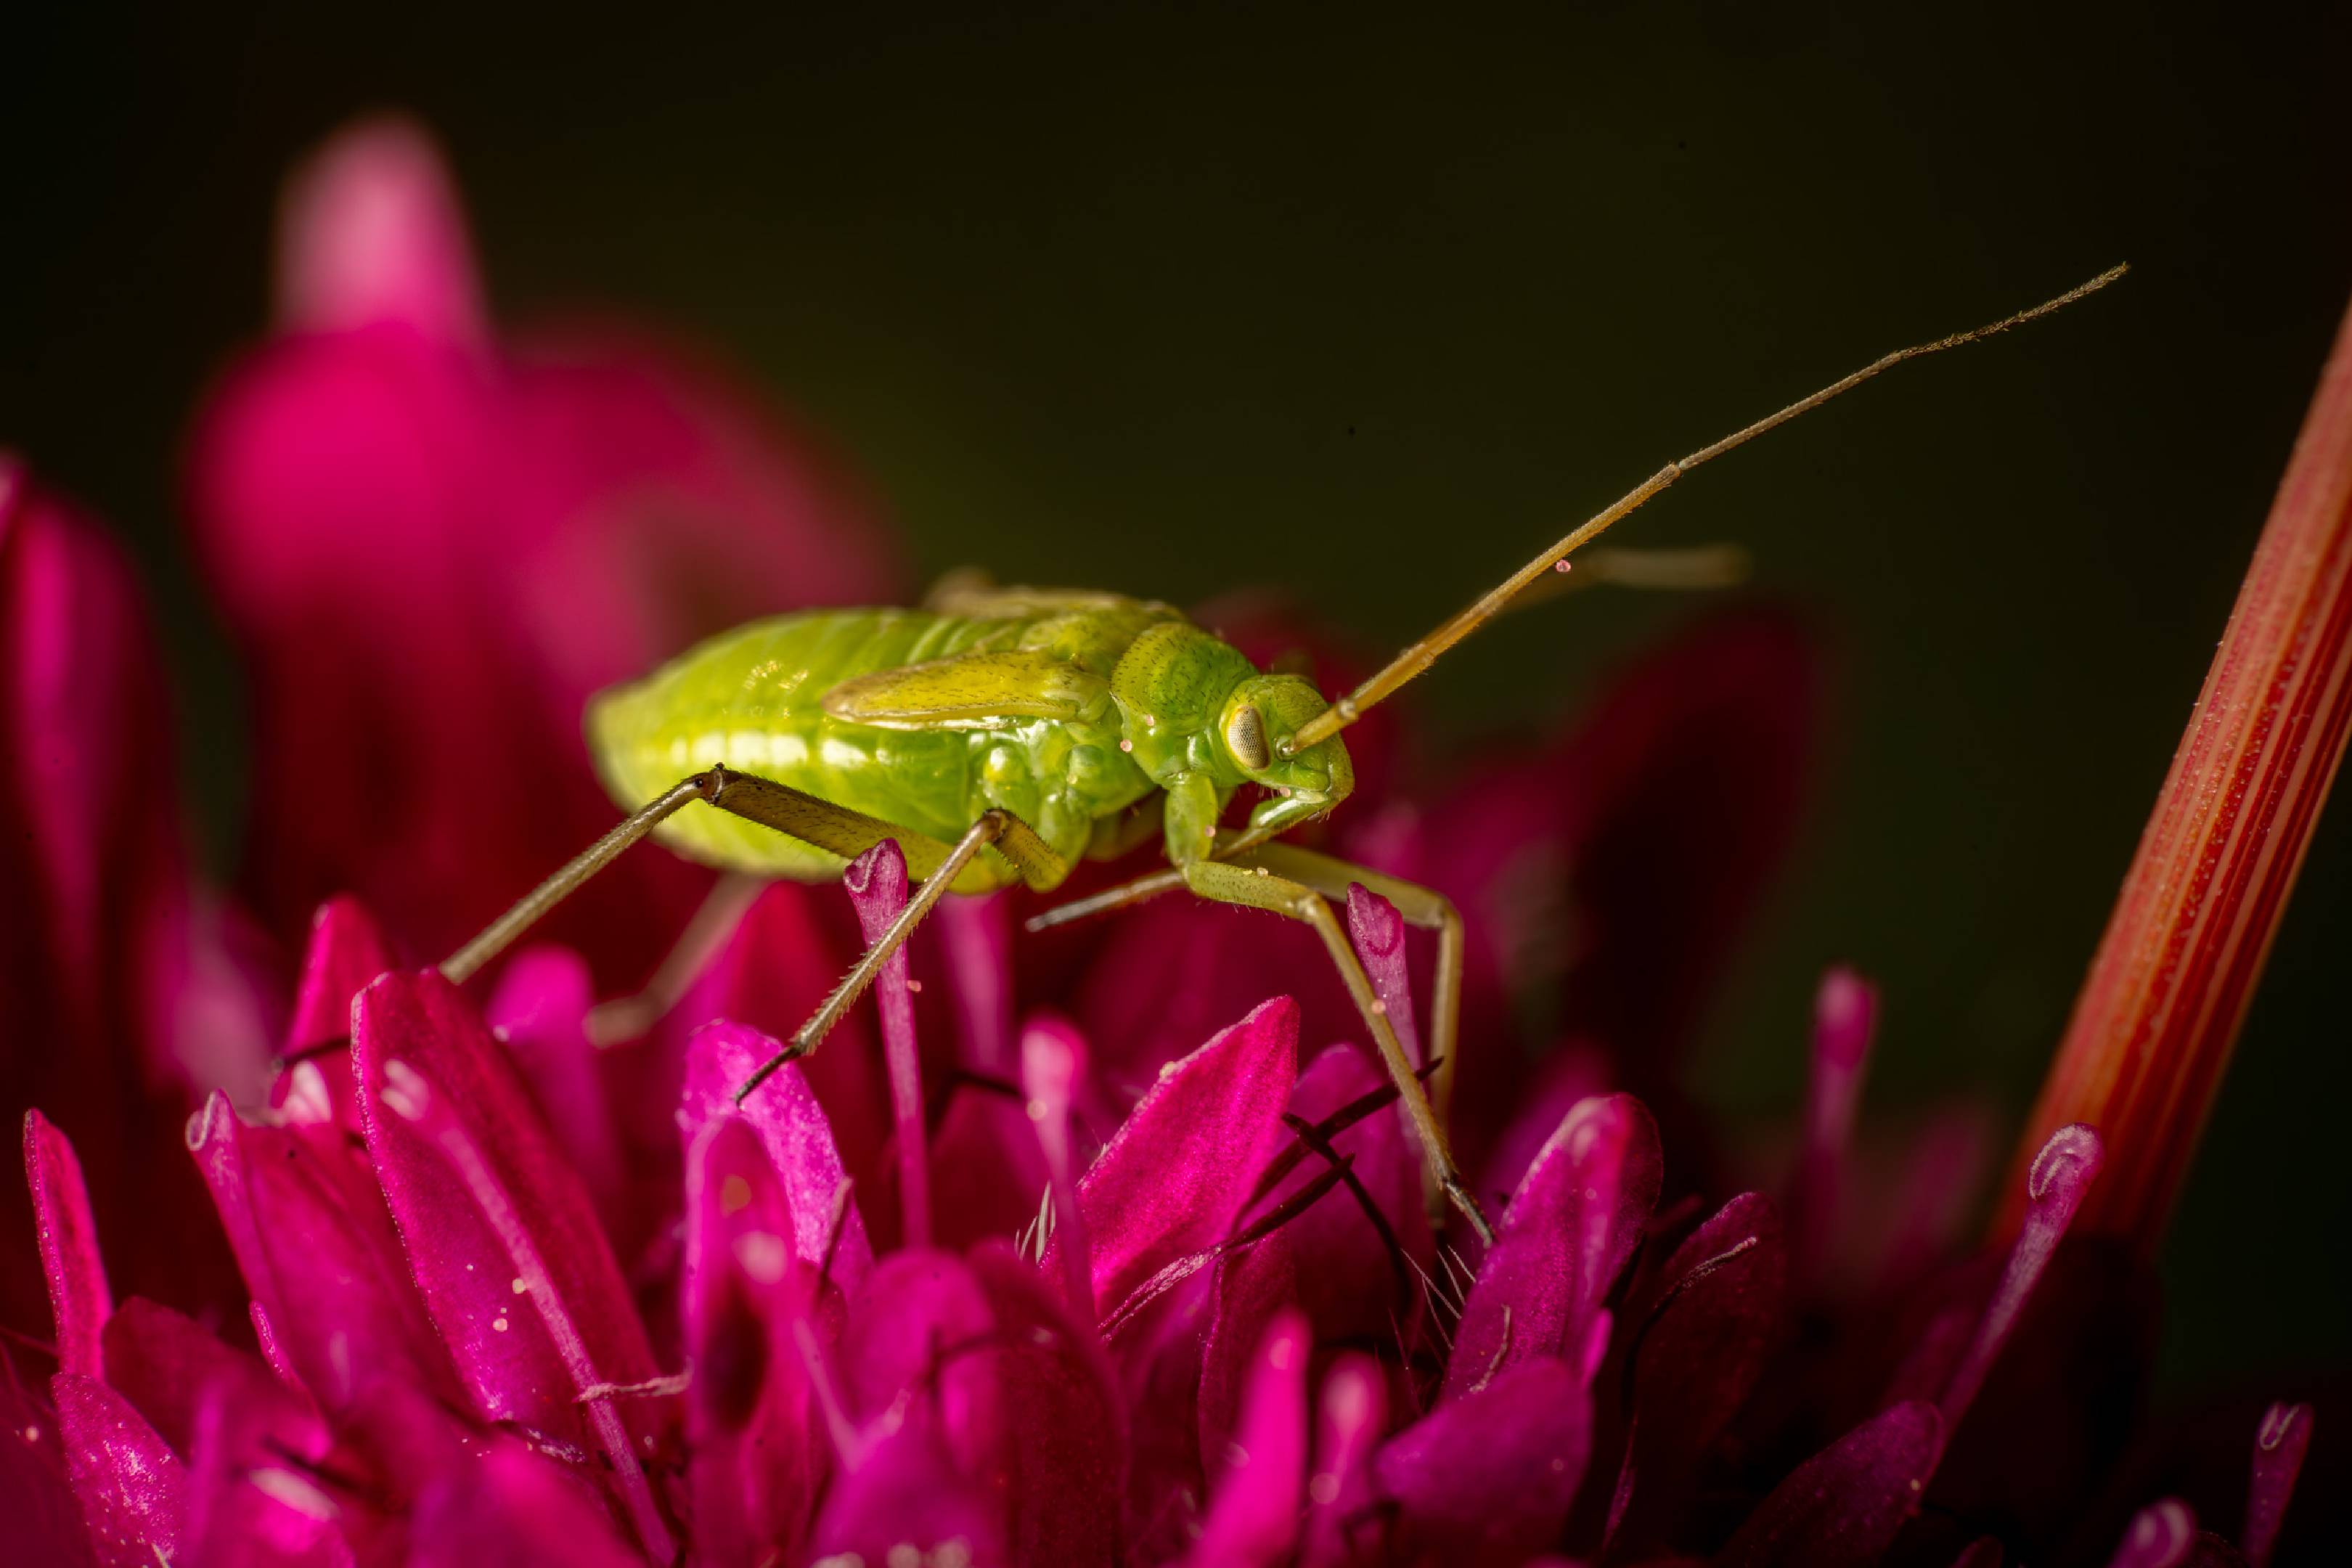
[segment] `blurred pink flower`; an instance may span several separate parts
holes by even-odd
[[[603,325],[505,342],[488,321],[457,198],[428,139],[404,121],[362,124],[334,139],[292,182],[281,222],[277,334],[226,373],[196,422],[187,470],[194,542],[249,663],[256,745],[245,885],[270,926],[290,935],[320,900],[341,890],[361,894],[422,954],[449,951],[610,818],[609,805],[586,766],[579,720],[587,696],[730,624],[808,605],[888,601],[898,586],[868,504],[841,473],[716,373],[634,331]],[[646,857],[589,894],[554,930],[589,955],[607,988],[632,984],[690,911],[705,877],[678,862]]]
[[[141,599],[113,544],[0,453],[0,1107],[15,1119],[37,1104],[84,1133],[87,1181],[105,1211],[149,1213],[157,1223],[123,1245],[117,1269],[143,1287],[226,1281],[226,1262],[202,1217],[201,1197],[167,1146],[193,1090],[223,1083],[249,1097],[265,1082],[267,1047],[242,982],[218,940],[217,921],[189,880],[168,706]],[[28,1255],[13,1246],[0,1252],[0,1314],[12,1321],[37,1321],[44,1293]],[[0,1221],[22,1236],[26,1211],[12,1195]]]

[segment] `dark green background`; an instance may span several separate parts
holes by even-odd
[[[195,389],[263,321],[273,185],[288,163],[354,110],[406,106],[445,136],[467,190],[496,300],[510,317],[608,301],[718,343],[844,447],[879,487],[926,571],[958,563],[1190,600],[1250,582],[1282,584],[1375,647],[1420,631],[1561,527],[1657,465],[1887,348],[2004,312],[2128,258],[2128,284],[2031,333],[1909,371],[1692,479],[1639,521],[1646,542],[1738,539],[1758,552],[1762,586],[1815,608],[1843,654],[1838,739],[1806,841],[1712,1032],[1708,1081],[1727,1105],[1779,1111],[1794,1098],[1809,989],[1825,960],[1852,958],[1887,989],[1872,1103],[1895,1108],[1968,1087],[2021,1107],[2053,1040],[2193,696],[2352,280],[2352,35],[2342,11],[1678,4],[1484,13],[1343,7],[1055,8],[996,17],[960,6],[717,16],[685,5],[522,15],[487,5],[89,10],[11,22],[0,204],[0,435],[129,534],[145,559],[188,701],[191,769],[223,858],[238,790],[234,676],[175,542],[172,468]],[[2340,805],[2312,854],[2170,1247],[2176,1382],[2352,1361],[2345,993],[2352,815]],[[1415,693],[1424,721],[1465,742],[1570,707],[1607,660],[1690,612],[1686,605],[1591,595],[1482,637]]]

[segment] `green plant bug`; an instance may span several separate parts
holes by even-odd
[[[1433,1200],[1442,1194],[1489,1244],[1490,1225],[1454,1163],[1444,1125],[1454,1060],[1464,926],[1438,892],[1277,841],[1289,829],[1339,806],[1354,785],[1342,731],[1488,620],[1527,599],[1567,558],[1687,472],[1903,362],[1979,340],[2057,310],[2123,276],[2120,266],[2054,299],[1975,330],[1898,351],[1655,472],[1334,701],[1299,675],[1266,672],[1171,605],[1108,593],[1004,587],[950,579],[922,607],[819,610],[761,620],[712,637],[644,679],[595,698],[587,718],[592,752],[614,799],[638,808],[440,966],[454,980],[468,978],[588,877],[650,832],[679,852],[751,877],[824,880],[884,837],[897,840],[920,888],[784,1049],[737,1090],[739,1100],[782,1065],[813,1050],[943,895],[1024,885],[1042,893],[1059,887],[1080,858],[1118,857],[1157,834],[1168,868],[1037,916],[1033,931],[1182,888],[1207,900],[1265,910],[1312,926],[1358,1006],[1421,1143]],[[1381,895],[1438,940],[1426,1089],[1407,1058],[1332,907],[1354,882]],[[1266,792],[1240,828],[1219,827],[1224,807],[1245,783]]]

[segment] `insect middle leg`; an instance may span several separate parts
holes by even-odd
[[[1200,860],[1181,868],[1184,884],[1196,895],[1212,901],[1268,910],[1301,921],[1315,930],[1352,998],[1398,1090],[1402,1107],[1421,1142],[1431,1183],[1458,1208],[1485,1244],[1492,1245],[1495,1235],[1480,1205],[1455,1167],[1442,1121],[1420,1082],[1341,925],[1322,892],[1302,880],[1274,873],[1272,863],[1251,866]],[[1344,868],[1344,863],[1325,860],[1326,868]],[[1345,894],[1344,881],[1337,886],[1339,897]],[[1408,887],[1382,878],[1382,884]],[[1433,1045],[1439,1036],[1433,1020]]]

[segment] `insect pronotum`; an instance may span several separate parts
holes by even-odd
[[[884,837],[896,838],[920,888],[786,1047],[738,1090],[739,1101],[785,1062],[811,1052],[944,893],[1058,888],[1079,858],[1119,856],[1158,832],[1169,868],[1035,917],[1032,930],[1116,908],[1182,886],[1204,900],[1271,910],[1313,927],[1356,1003],[1424,1151],[1430,1184],[1487,1241],[1492,1230],[1450,1155],[1443,1113],[1454,1068],[1464,931],[1460,916],[1440,893],[1276,840],[1347,798],[1354,778],[1340,732],[1591,541],[1687,472],[1903,362],[1977,341],[2058,310],[2124,275],[2119,266],[2051,300],[1972,331],[1897,351],[1661,469],[1554,543],[1334,702],[1297,674],[1267,673],[1170,605],[1107,593],[944,584],[920,609],[814,610],[755,622],[712,637],[638,682],[599,695],[586,715],[592,752],[616,801],[645,804],[440,966],[455,981],[472,975],[568,893],[649,832],[685,854],[752,876],[824,880]],[[1424,1091],[1330,907],[1354,882],[1390,899],[1407,921],[1437,933],[1429,1052],[1436,1069]],[[1266,790],[1240,828],[1219,828],[1223,807],[1244,783]],[[680,815],[694,801],[720,809]]]

